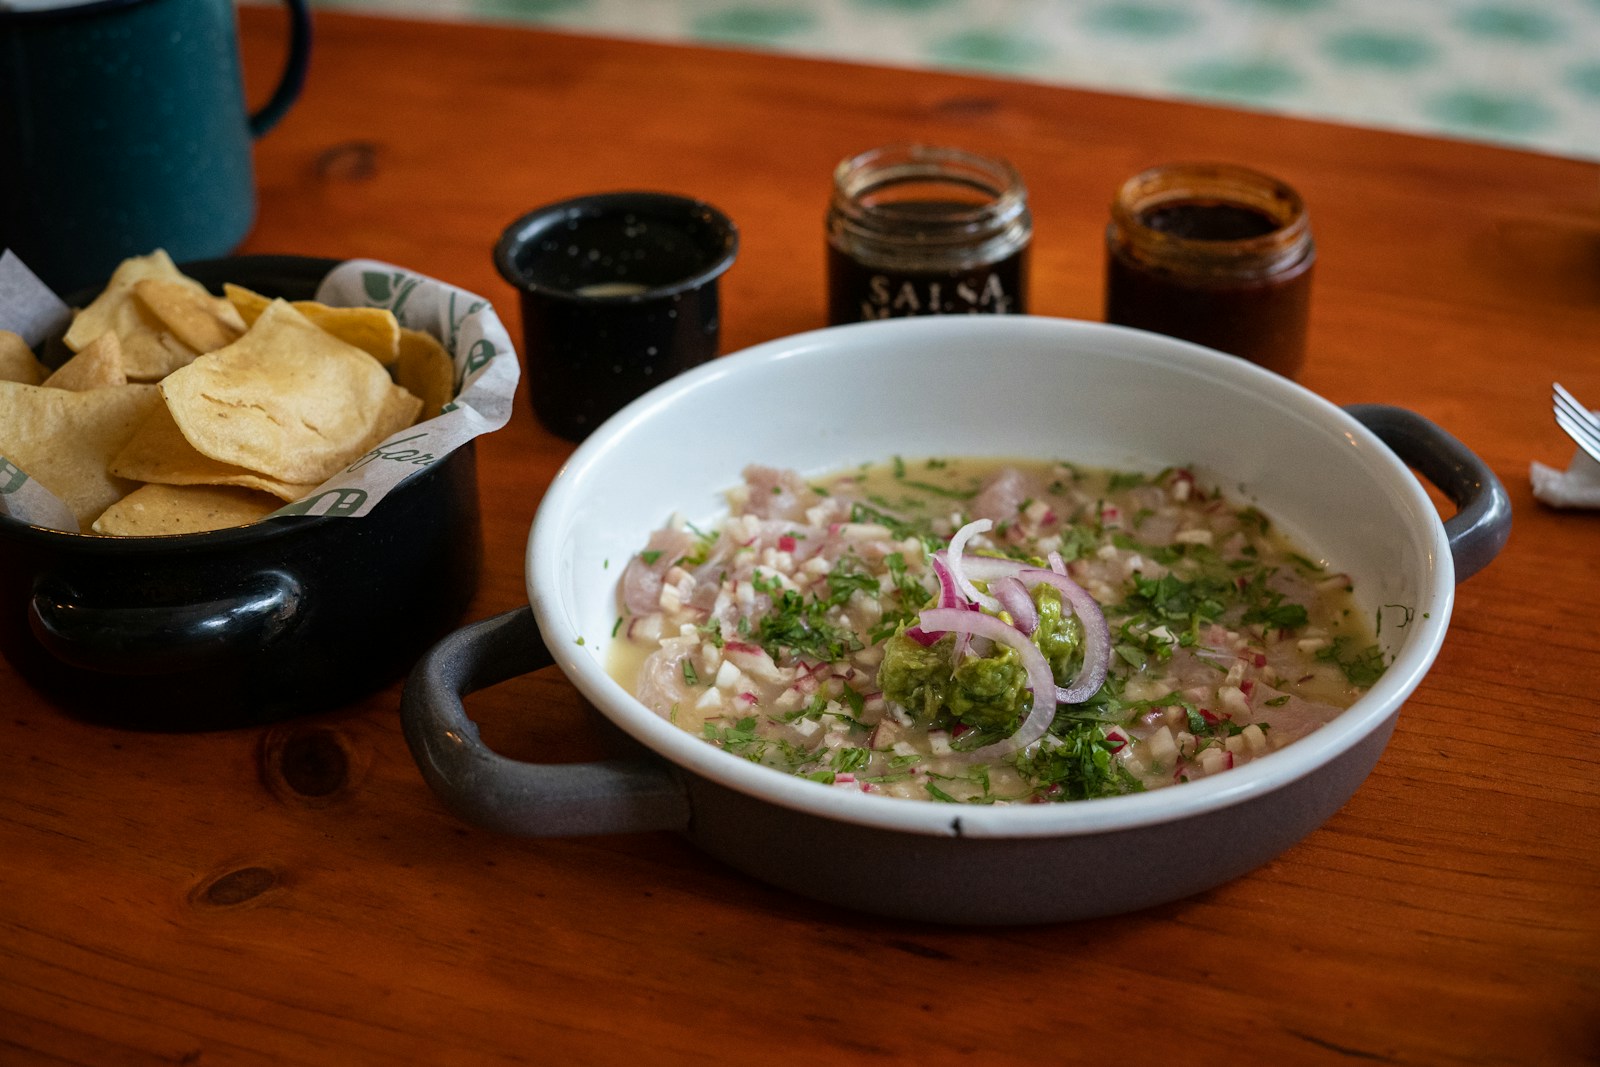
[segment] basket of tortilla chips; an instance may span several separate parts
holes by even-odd
[[[481,547],[473,438],[506,424],[518,375],[515,352],[491,306],[480,297],[385,263],[248,255],[178,267],[160,251],[124,262],[102,289],[77,299],[46,338],[0,331],[0,652],[63,707],[99,720],[144,728],[212,728],[272,720],[348,702],[402,676],[419,653],[457,622],[476,589]]]

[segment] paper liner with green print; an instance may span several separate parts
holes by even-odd
[[[510,337],[488,299],[429,277],[377,260],[350,260],[337,265],[320,283],[314,299],[333,306],[370,306],[390,309],[402,326],[424,331],[438,338],[452,357],[456,386],[455,398],[436,416],[395,433],[317,487],[312,493],[277,510],[274,515],[300,514],[362,517],[408,476],[435,463],[476,437],[506,425],[521,371]],[[0,456],[0,514],[46,528],[75,531],[70,510],[38,482]]]

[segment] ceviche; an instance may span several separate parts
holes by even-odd
[[[1356,611],[1348,577],[1296,551],[1257,508],[1235,504],[1182,468],[1147,474],[1110,472],[1057,463],[898,459],[817,479],[766,467],[748,467],[725,519],[711,530],[676,519],[655,532],[623,572],[611,669],[643,703],[675,724],[734,755],[838,788],[922,800],[983,803],[1062,801],[1138,792],[1221,773],[1296,741],[1337,715],[1373,683],[1386,666],[1371,623]]]

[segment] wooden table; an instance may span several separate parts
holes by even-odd
[[[397,723],[398,684],[348,708],[262,729],[181,736],[116,732],[68,719],[0,664],[0,1062],[108,1064],[855,1063],[1594,1063],[1600,1047],[1600,514],[1550,511],[1530,496],[1528,461],[1564,465],[1572,452],[1547,410],[1553,378],[1600,404],[1600,166],[1457,143],[1007,82],[526,32],[320,14],[314,68],[302,103],[258,148],[261,220],[245,251],[371,256],[415,267],[495,299],[514,329],[515,305],[488,256],[502,225],[533,205],[592,190],[653,187],[708,197],[742,225],[741,257],[724,282],[728,350],[823,324],[822,217],[833,162],[878,143],[920,138],[1007,156],[1029,181],[1036,218],[1032,309],[1046,315],[1099,319],[1105,210],[1119,180],[1158,161],[1208,157],[1252,164],[1294,183],[1310,203],[1321,253],[1305,384],[1336,402],[1382,401],[1410,407],[1452,430],[1496,469],[1512,493],[1516,528],[1499,561],[1461,587],[1447,643],[1371,778],[1325,827],[1253,875],[1171,907],[1100,922],[1033,929],[949,929],[847,915],[745,879],[668,834],[540,842],[471,830],[440,808],[412,764]],[[480,443],[487,568],[471,619],[522,604],[522,543],[540,496],[571,447],[537,428],[522,398],[512,425]],[[512,756],[578,760],[596,751],[585,708],[559,675],[518,678],[472,698],[487,740]],[[257,99],[275,71],[284,35],[274,10],[242,11],[245,60]]]

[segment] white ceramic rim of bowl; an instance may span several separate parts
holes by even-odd
[[[1442,647],[1454,598],[1454,570],[1443,526],[1425,489],[1402,460],[1348,413],[1298,384],[1239,359],[1168,337],[1096,322],[1034,316],[971,316],[960,319],[908,318],[827,328],[775,339],[720,358],[658,386],[611,417],[578,447],[547,491],[530,530],[525,563],[528,595],[544,641],[559,667],[584,696],[629,735],[687,771],[732,789],[785,807],[848,823],[932,836],[1028,838],[1097,834],[1195,817],[1264,796],[1322,768],[1381,727],[1414,691]],[[731,755],[651,712],[611,677],[557,602],[555,583],[567,514],[581,501],[585,472],[603,460],[618,438],[704,385],[755,366],[795,358],[843,344],[892,341],[913,344],[953,330],[975,330],[1002,335],[1050,336],[1064,344],[1106,340],[1112,348],[1146,352],[1152,359],[1188,364],[1211,376],[1269,394],[1274,401],[1333,429],[1366,457],[1415,514],[1432,519],[1431,541],[1412,624],[1391,665],[1370,691],[1337,718],[1290,746],[1217,776],[1138,794],[1057,804],[957,805],[882,797],[818,784]],[[605,578],[612,592],[621,567]]]

